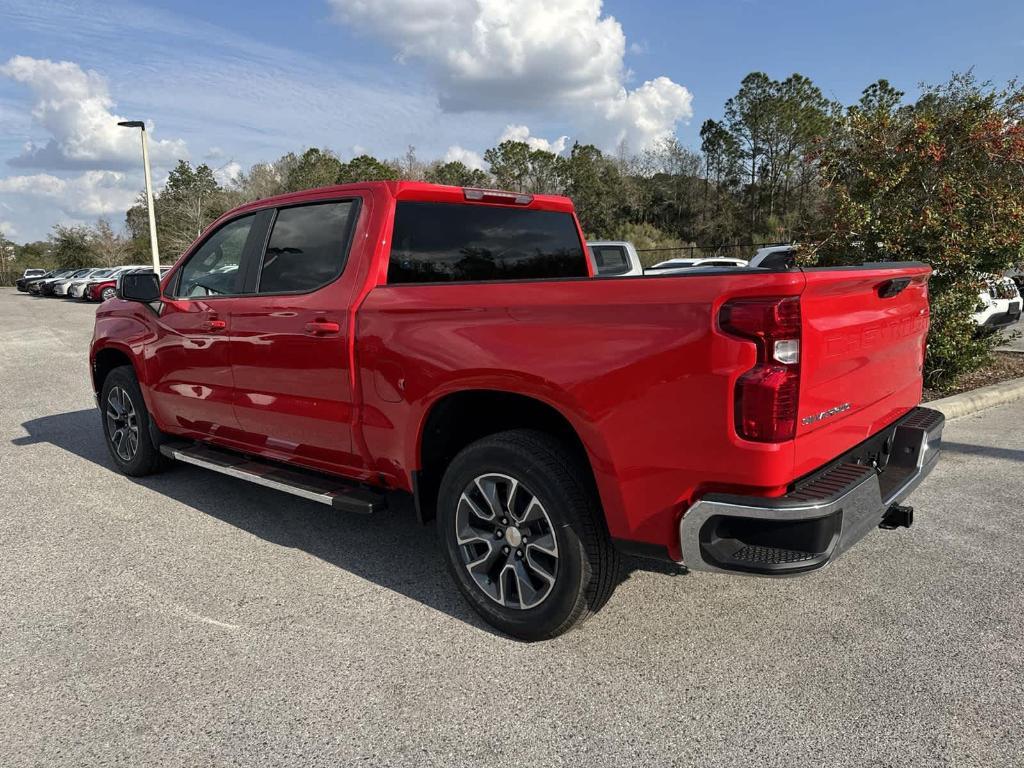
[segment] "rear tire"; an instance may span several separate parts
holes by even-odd
[[[438,496],[437,526],[449,571],[463,595],[483,619],[506,634],[531,641],[553,638],[579,625],[606,603],[617,583],[619,560],[601,521],[601,508],[586,469],[573,452],[549,434],[531,430],[512,430],[489,436],[469,445],[453,459],[442,480]]]
[[[112,370],[105,379],[101,388],[99,403],[101,418],[106,445],[117,468],[124,474],[135,477],[142,477],[159,471],[163,465],[163,458],[153,440],[150,419],[135,373],[131,366],[121,366]]]

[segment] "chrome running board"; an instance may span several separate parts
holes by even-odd
[[[327,505],[339,510],[361,514],[370,514],[381,511],[387,507],[384,493],[343,479],[251,458],[226,450],[195,442],[167,442],[160,445],[160,452],[166,457]]]

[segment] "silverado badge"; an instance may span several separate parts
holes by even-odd
[[[821,412],[804,417],[800,420],[802,425],[810,425],[834,416],[850,409],[851,403],[843,403]]]

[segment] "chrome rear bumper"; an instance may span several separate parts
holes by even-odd
[[[881,523],[889,508],[906,498],[934,468],[940,453],[944,416],[936,411],[920,407],[798,484],[790,493],[776,499],[711,493],[694,504],[684,515],[678,526],[684,565],[689,569],[774,576],[799,574],[820,568],[840,555]],[[872,459],[883,469],[875,469]]]

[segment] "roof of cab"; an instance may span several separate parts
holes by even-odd
[[[417,181],[370,181],[328,186],[269,197],[244,204],[228,212],[223,218],[245,211],[339,197],[358,191],[382,192],[398,200],[427,202],[464,203],[479,205],[519,207],[528,209],[569,212],[574,211],[572,202],[568,197],[553,195],[530,195],[531,199],[528,204],[509,203],[490,200],[479,201],[466,199],[465,192],[468,188]]]

